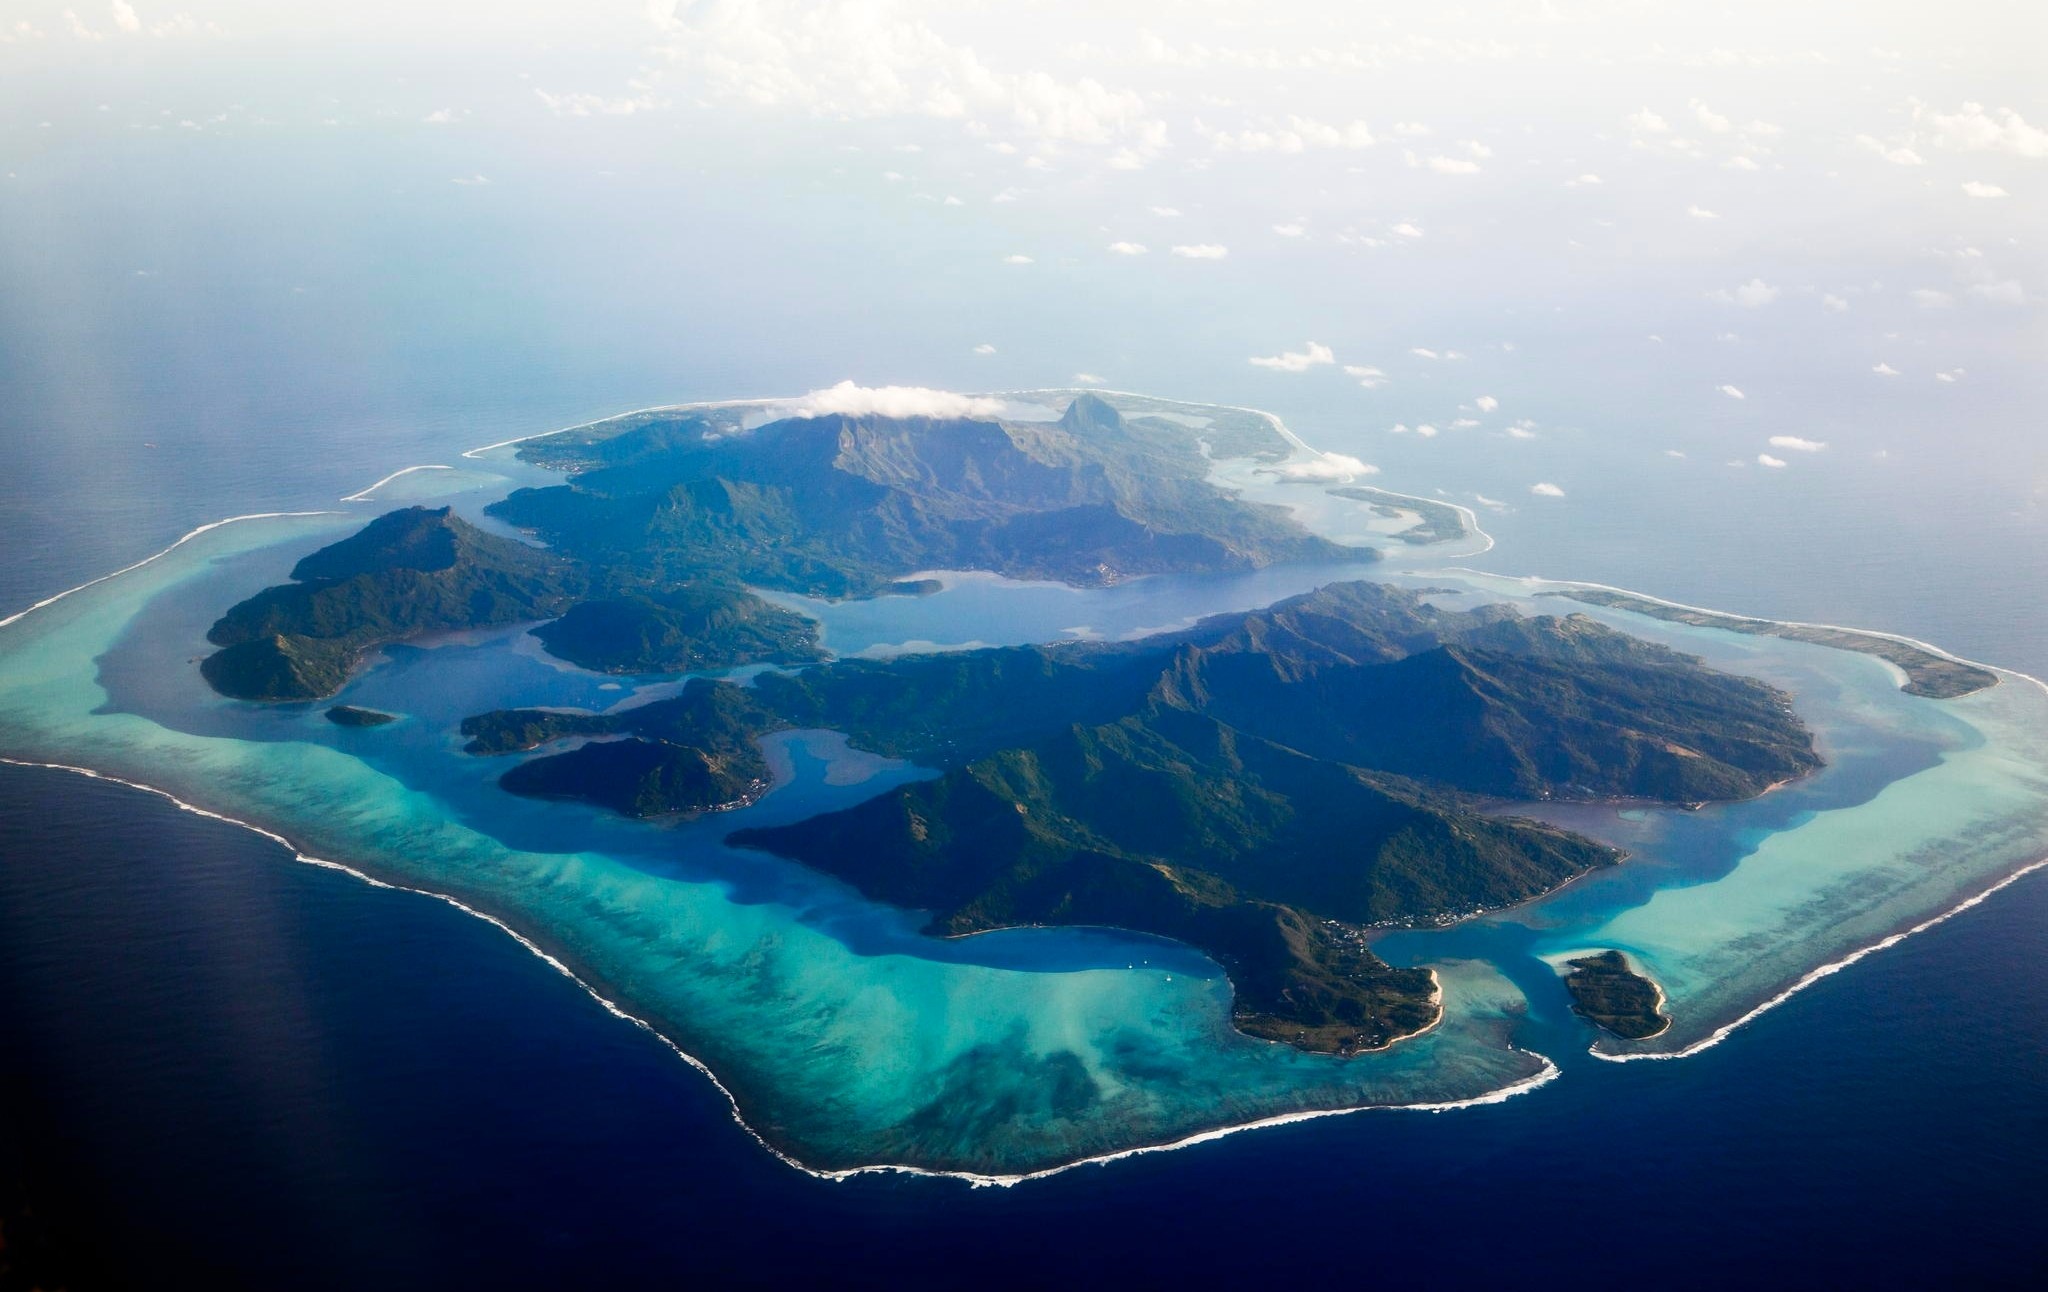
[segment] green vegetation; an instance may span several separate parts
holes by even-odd
[[[1632,970],[1627,957],[1617,950],[1609,950],[1598,954],[1567,961],[1566,985],[1573,999],[1573,1010],[1590,1021],[1624,1039],[1639,1040],[1652,1038],[1670,1027],[1670,1018],[1662,1013],[1662,992],[1652,980]]]
[[[207,638],[221,649],[202,662],[202,673],[218,692],[239,699],[274,701],[315,699],[339,690],[362,655],[376,646],[428,633],[546,618],[560,613],[587,585],[587,576],[570,560],[480,531],[443,509],[412,508],[387,513],[354,535],[305,557],[291,572],[294,582],[266,589],[229,610],[210,630]]]
[[[1902,689],[1911,694],[1939,699],[1957,698],[1997,684],[1998,676],[1989,670],[1958,661],[1904,641],[1849,629],[1785,623],[1685,608],[1617,591],[1590,588],[1543,594],[1634,612],[1661,620],[1787,639],[1869,654],[1885,660],[1906,671],[1908,680]]]
[[[1097,586],[1152,572],[1244,570],[1286,560],[1373,560],[1371,549],[1340,547],[1309,533],[1278,507],[1255,506],[1209,484],[1201,444],[1187,427],[1157,416],[1127,422],[1109,403],[1083,393],[1057,423],[1011,423],[968,418],[797,417],[746,430],[736,409],[645,412],[527,443],[521,456],[572,473],[566,485],[517,491],[488,510],[547,539],[547,551],[485,533],[444,510],[401,509],[299,563],[292,580],[236,605],[213,626],[203,675],[221,694],[257,701],[306,700],[334,694],[374,647],[431,633],[561,617],[534,630],[551,654],[599,672],[646,673],[807,662],[822,656],[811,624],[745,590],[749,583],[829,596],[930,594],[938,583],[901,577],[919,569],[976,569]],[[1265,454],[1286,443],[1263,417],[1231,413],[1206,431],[1238,452]]]
[[[1463,515],[1455,506],[1363,486],[1343,486],[1325,490],[1332,495],[1371,504],[1376,513],[1394,518],[1408,512],[1420,516],[1420,524],[1391,536],[1402,543],[1417,546],[1452,541],[1466,537],[1469,531]]]
[[[340,726],[358,728],[377,727],[397,721],[397,715],[371,709],[348,705],[336,705],[327,709],[324,714],[328,721]]]
[[[572,433],[569,442],[537,441],[522,453],[574,472],[566,485],[518,491],[489,509],[492,515],[542,535],[554,548],[622,579],[660,586],[705,579],[837,597],[883,594],[907,571],[969,568],[1096,586],[1147,573],[1243,570],[1289,560],[1371,560],[1371,550],[1342,547],[1309,533],[1280,508],[1249,504],[1207,482],[1208,463],[1190,430],[1155,417],[1128,422],[1107,402],[1083,393],[1057,423],[1002,422],[972,418],[792,417],[739,434],[698,414],[640,415],[621,433],[593,441],[588,431]]]
[[[813,622],[738,589],[691,585],[650,595],[635,593],[575,604],[561,618],[532,630],[550,653],[588,670],[611,673],[664,673],[761,663],[794,664],[821,658]]]
[[[1525,618],[1502,606],[1447,612],[1393,587],[1351,582],[1137,643],[1009,648],[825,665],[740,686],[697,679],[678,697],[608,714],[505,710],[465,721],[473,753],[511,752],[570,736],[628,736],[523,763],[501,780],[513,792],[588,799],[639,815],[716,810],[757,796],[768,772],[754,739],[780,727],[833,727],[859,747],[940,767],[943,774],[844,811],[733,837],[839,875],[878,899],[930,911],[935,930],[963,934],[1018,923],[1099,923],[1177,937],[1214,954],[1234,977],[1241,1026],[1250,1033],[1336,1053],[1385,1044],[1435,1018],[1429,976],[1384,965],[1365,946],[1372,926],[1449,919],[1526,900],[1617,858],[1610,849],[1546,825],[1487,814],[1481,798],[1631,797],[1684,803],[1750,796],[1819,763],[1782,694],[1576,616]]]

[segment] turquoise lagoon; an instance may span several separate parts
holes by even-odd
[[[1557,804],[1506,805],[1618,843],[1632,859],[1529,905],[1440,928],[1388,932],[1378,948],[1393,961],[1434,966],[1444,987],[1445,1021],[1426,1034],[1348,1061],[1250,1040],[1230,1029],[1227,980],[1188,948],[1109,930],[1016,930],[948,942],[919,935],[916,915],[882,907],[799,867],[721,846],[730,829],[845,805],[925,771],[851,750],[832,732],[789,733],[773,744],[778,787],[747,811],[678,827],[629,822],[578,807],[514,800],[492,784],[506,763],[462,755],[453,725],[464,714],[511,703],[597,708],[642,702],[674,688],[676,678],[600,678],[542,656],[518,629],[393,648],[339,699],[406,715],[385,729],[338,729],[315,706],[251,707],[214,697],[192,666],[217,611],[390,504],[445,498],[467,514],[537,473],[501,446],[452,467],[396,476],[330,513],[241,519],[201,531],[162,555],[0,625],[0,756],[114,776],[276,835],[300,856],[455,901],[503,926],[710,1073],[764,1145],[819,1173],[897,1166],[999,1181],[1268,1121],[1371,1107],[1448,1107],[1531,1090],[1557,1073],[1549,1059],[1515,1044],[1529,1012],[1557,1012],[1559,962],[1587,948],[1624,948],[1665,988],[1674,1026],[1647,1043],[1569,1032],[1608,1058],[1671,1057],[1706,1045],[1803,982],[1973,900],[2048,855],[2048,689],[2019,675],[1958,701],[1904,695],[1897,670],[1874,657],[1543,599],[1565,585],[1458,569],[1490,544],[1481,533],[1428,549],[1393,545],[1382,566],[1291,567],[1221,578],[1159,577],[1091,590],[954,574],[933,597],[803,605],[840,654],[1135,635],[1360,575],[1434,588],[1447,605],[1506,600],[1534,613],[1576,610],[1786,687],[1823,742],[1827,768],[1756,801],[1690,812]],[[1255,496],[1285,503],[1332,536],[1369,539],[1403,523],[1241,461],[1217,463],[1217,476]],[[1151,400],[1201,433],[1203,409]],[[1058,400],[1044,393],[1010,398],[1050,410]]]

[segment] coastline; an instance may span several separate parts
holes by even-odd
[[[1292,1112],[1198,1131],[1174,1140],[1085,1157],[1028,1172],[998,1174],[930,1168],[907,1163],[876,1163],[844,1168],[815,1168],[772,1142],[748,1122],[737,1099],[712,1068],[647,1019],[624,1008],[559,957],[499,917],[445,892],[386,880],[356,866],[303,852],[286,836],[264,826],[198,805],[159,787],[81,766],[0,755],[0,765],[66,772],[163,798],[186,813],[240,828],[274,842],[291,854],[292,861],[343,873],[371,887],[438,900],[497,929],[587,993],[605,1012],[650,1034],[708,1080],[726,1100],[732,1120],[763,1149],[788,1166],[814,1178],[839,1181],[869,1174],[903,1174],[964,1181],[973,1187],[1005,1187],[1144,1154],[1177,1150],[1249,1130],[1369,1111],[1409,1111],[1439,1113],[1500,1103],[1554,1081],[1562,1072],[1549,1057],[1509,1046],[1542,1061],[1537,1073],[1467,1099],[1403,1104],[1362,1104]],[[1432,978],[1438,982],[1439,1010],[1431,1024],[1374,1050],[1427,1034],[1444,1021],[1447,1011],[1441,1007],[1441,983],[1432,968]]]
[[[72,764],[24,760],[0,755],[0,764],[66,771],[164,797],[185,812],[242,827],[280,844],[298,861],[346,873],[373,887],[415,893],[440,900],[493,925],[583,989],[609,1013],[646,1030],[711,1081],[726,1098],[736,1123],[780,1161],[816,1178],[837,1180],[870,1173],[902,1173],[964,1180],[975,1186],[1008,1186],[1061,1173],[1083,1165],[1104,1164],[1140,1154],[1188,1147],[1242,1131],[1381,1108],[1436,1112],[1498,1103],[1543,1086],[1562,1073],[1548,1057],[1508,1046],[1541,1061],[1538,1072],[1492,1091],[1461,1100],[1404,1104],[1359,1104],[1286,1113],[1200,1131],[1174,1140],[1085,1157],[1038,1170],[1005,1175],[928,1168],[902,1163],[878,1163],[845,1168],[813,1168],[770,1142],[749,1124],[732,1092],[711,1069],[654,1024],[627,1010],[539,943],[496,916],[440,891],[384,880],[354,866],[301,852],[286,836],[258,825],[184,800],[156,786]],[[2048,865],[2047,856],[2027,863],[1955,906],[1807,973],[1766,1001],[1692,1045],[1666,1053],[1609,1053],[1593,1047],[1592,1056],[1609,1062],[1682,1058],[1701,1052],[1819,980],[1978,905],[2022,877]],[[0,620],[0,629],[66,597],[146,566],[203,534],[238,521],[340,514],[330,510],[253,513],[223,518],[195,528],[165,548],[131,564],[42,599]],[[1948,659],[2030,682],[2048,692],[2048,684],[2027,674],[1969,660],[1922,641],[1897,634],[1796,621],[1774,621],[1898,640]],[[1707,614],[1724,613],[1597,583],[1500,575],[1451,566],[1486,577],[1604,589]],[[1382,1050],[1435,1029],[1446,1018],[1438,979],[1439,1012],[1429,1026],[1389,1042]],[[559,433],[551,430],[464,452],[465,459],[511,444]],[[397,471],[345,500],[357,500],[390,480],[414,470],[449,469],[421,466]],[[1269,413],[1243,409],[1269,418],[1291,442],[1313,452]],[[1458,508],[1472,518],[1473,529],[1493,545],[1468,508]],[[724,401],[727,406],[776,402],[771,400]]]

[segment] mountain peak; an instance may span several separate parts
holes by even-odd
[[[1075,398],[1060,420],[1059,426],[1070,432],[1097,430],[1123,431],[1125,424],[1120,413],[1112,406],[1095,394],[1084,392]]]

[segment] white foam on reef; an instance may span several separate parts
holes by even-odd
[[[327,515],[336,513],[323,511],[285,511],[245,514],[216,520],[193,529],[165,548],[136,562],[45,598],[0,620],[0,629],[8,626],[39,610],[74,594],[143,567],[163,557],[189,541],[218,528],[242,521]]]
[[[62,771],[162,797],[184,812],[247,830],[280,845],[298,862],[345,874],[371,887],[432,898],[493,926],[588,994],[606,1012],[647,1032],[708,1080],[726,1100],[734,1123],[779,1161],[814,1178],[839,1181],[869,1174],[900,1174],[962,1180],[974,1187],[1005,1187],[1053,1176],[1084,1166],[1101,1165],[1144,1154],[1171,1151],[1210,1142],[1241,1132],[1366,1111],[1412,1111],[1438,1113],[1497,1104],[1545,1085],[1561,1074],[1554,1062],[1538,1054],[1543,1066],[1530,1076],[1485,1093],[1462,1100],[1384,1105],[1366,1104],[1289,1113],[1199,1132],[1165,1143],[1133,1147],[1025,1173],[999,1174],[944,1170],[897,1163],[880,1163],[848,1168],[821,1168],[808,1165],[766,1139],[747,1122],[736,1098],[708,1066],[649,1021],[624,1009],[549,951],[501,919],[443,892],[386,881],[353,866],[300,851],[285,835],[249,821],[193,804],[162,788],[77,765],[18,759],[0,755],[0,765]]]
[[[423,471],[442,471],[454,469],[446,465],[430,464],[411,466],[395,471],[356,493],[344,496],[338,500],[344,502],[358,502],[369,501],[371,495],[388,483],[411,473]]]
[[[1124,1149],[1030,1172],[1004,1175],[884,1163],[829,1170],[808,1165],[767,1140],[747,1122],[734,1095],[711,1068],[647,1020],[627,1011],[539,944],[498,918],[442,892],[385,881],[347,864],[303,853],[281,834],[260,825],[190,803],[161,788],[76,765],[0,757],[0,764],[66,771],[160,796],[186,812],[249,830],[286,848],[297,861],[345,873],[370,886],[428,896],[493,925],[590,995],[607,1012],[648,1032],[701,1074],[726,1098],[735,1123],[778,1160],[817,1179],[841,1180],[876,1172],[960,1179],[972,1185],[1006,1187],[1059,1174],[1081,1166],[1105,1164],[1144,1154],[1187,1148],[1241,1132],[1370,1110],[1442,1112],[1501,1103],[1555,1081],[1561,1071],[1548,1057],[1533,1053],[1543,1066],[1533,1074],[1486,1093],[1461,1100],[1404,1104],[1361,1104],[1288,1113],[1202,1131],[1167,1142]],[[1749,1012],[1687,1048],[1671,1052],[1591,1053],[1606,1062],[1684,1058],[1714,1046],[1750,1021],[1818,981],[1975,906],[2033,871],[2048,867],[2048,857],[2023,866],[1950,909],[1811,971]],[[334,515],[334,511],[279,511],[233,516],[202,525],[148,557],[39,601],[0,620],[0,629],[71,595],[146,566],[205,533],[240,521]],[[1826,624],[1767,621],[1851,633],[1906,643],[1955,662],[1972,665],[2048,689],[2048,683],[2024,673],[1972,661],[1925,642],[1898,634]],[[1526,583],[1601,589],[1708,615],[1729,614],[1599,583],[1502,575],[1455,566],[1446,570]],[[694,408],[775,405],[786,400],[752,399],[663,405],[615,415],[621,417]],[[1265,417],[1284,438],[1304,452],[1316,452],[1272,414],[1258,409],[1213,405]],[[505,440],[463,452],[467,460],[507,446],[560,433],[557,429]],[[1442,500],[1396,495],[1456,507],[1491,550],[1493,542],[1470,509]],[[452,468],[420,466],[400,470],[342,501],[361,501],[384,484],[411,471]],[[1123,391],[1091,391],[1181,404],[1186,401]],[[1051,390],[1013,393],[1069,393]]]
[[[1912,936],[1927,931],[1976,906],[2027,875],[2048,866],[2048,856],[2023,865],[1959,904],[1813,969],[1739,1017],[1689,1045],[1676,1050],[1611,1052],[1598,1048],[1600,1041],[1588,1050],[1594,1057],[1608,1062],[1659,1061],[1689,1057],[1710,1049],[1755,1019],[1790,1000],[1800,992],[1875,953],[1894,947]],[[1590,581],[1550,579],[1533,575],[1516,576],[1494,575],[1484,571],[1462,569],[1458,571],[1533,584],[1594,589],[1617,593],[1674,608],[1717,617],[1831,631],[1902,643],[1926,651],[1941,658],[2034,685],[2048,693],[2048,682],[2023,672],[1968,659],[1920,639],[1880,630],[1805,621],[1774,620],[1761,616],[1744,615],[1678,602],[1629,589]],[[1879,659],[1896,673],[1904,674],[1895,664]],[[1628,607],[1608,607],[1625,612]]]
[[[1607,1052],[1595,1047],[1588,1050],[1595,1058],[1616,1063],[1644,1060],[1674,1060],[1692,1056],[1718,1045],[1736,1031],[1760,1016],[1788,1001],[1803,990],[1875,953],[1894,947],[1912,936],[1926,931],[1984,902],[1993,895],[2031,873],[2048,866],[2048,857],[2027,864],[1954,907],[1808,972],[1793,983],[1738,1018],[1688,1046],[1674,1051]]]

